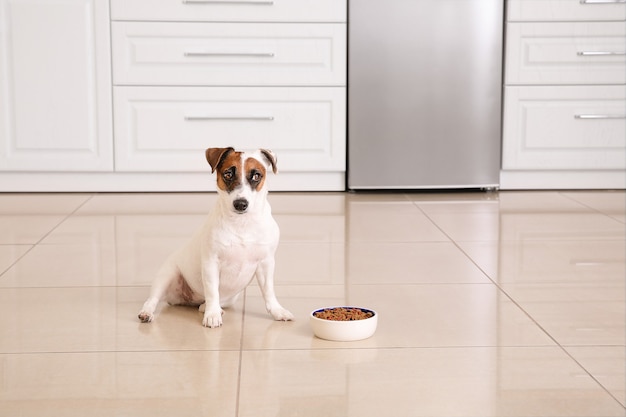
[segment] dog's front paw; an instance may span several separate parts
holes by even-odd
[[[145,311],[141,311],[138,315],[138,317],[142,323],[147,323],[152,321],[154,317],[154,315],[149,313]]]
[[[214,328],[222,326],[222,320],[223,310],[219,309],[219,310],[213,312],[209,311],[205,311],[202,323],[204,327]]]
[[[290,321],[294,320],[294,316],[291,312],[286,309],[282,307],[278,307],[270,310],[270,313],[275,320],[278,321]]]

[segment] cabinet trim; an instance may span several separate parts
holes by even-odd
[[[84,172],[79,175],[68,172],[49,172],[45,173],[25,172],[21,173],[9,172],[0,173],[0,192],[209,192],[216,191],[215,179],[209,170],[205,172],[191,173],[178,172],[162,173],[133,173],[115,172],[110,173]],[[345,191],[345,172],[280,172],[268,179],[268,186],[270,191]]]
[[[275,1],[271,2],[262,0],[232,2],[205,0],[194,1],[150,0],[111,0],[111,11],[113,20],[124,21],[182,21],[223,22],[337,22],[341,23],[347,21],[347,0],[297,0]]]

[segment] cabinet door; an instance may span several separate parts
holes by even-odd
[[[36,0],[0,0],[0,171],[106,171],[113,170],[111,96],[109,7],[107,0],[70,0],[58,1]]]
[[[626,84],[626,25],[622,22],[562,22],[540,23],[511,23],[507,24],[506,65],[506,85],[535,85]]]
[[[342,86],[346,85],[346,25],[342,24],[206,23],[136,22],[112,22],[113,52],[113,72],[115,85],[176,85],[199,86],[291,86],[295,85]]]
[[[183,87],[115,87],[115,135],[116,171],[131,172],[151,171],[204,172],[208,167],[204,154],[205,148],[217,146],[231,146],[244,149],[267,148],[278,153],[280,172],[332,172],[345,171],[345,106],[345,87],[196,87],[192,89]]]
[[[525,87],[507,86],[505,92],[505,103],[503,131],[503,156],[502,165],[505,170],[622,170],[626,168],[626,96],[623,86],[531,86]]]

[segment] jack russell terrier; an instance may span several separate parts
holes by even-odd
[[[272,216],[270,204],[267,200],[266,174],[269,168],[276,174],[276,158],[271,151],[263,149],[252,152],[240,152],[230,148],[210,148],[205,151],[206,158],[212,169],[212,173],[217,171],[217,186],[218,200],[202,228],[196,233],[188,244],[171,255],[161,267],[153,283],[150,295],[137,317],[143,322],[153,321],[155,309],[161,299],[172,305],[195,305],[204,313],[202,325],[212,328],[222,326],[222,307],[232,306],[255,276],[264,298],[267,311],[278,321],[288,321],[293,319],[293,315],[279,304],[273,286],[275,263],[275,253],[279,239],[279,227]]]

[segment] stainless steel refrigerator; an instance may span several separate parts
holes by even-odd
[[[501,115],[504,0],[350,0],[349,4],[348,131],[348,189],[498,188],[501,153]]]

